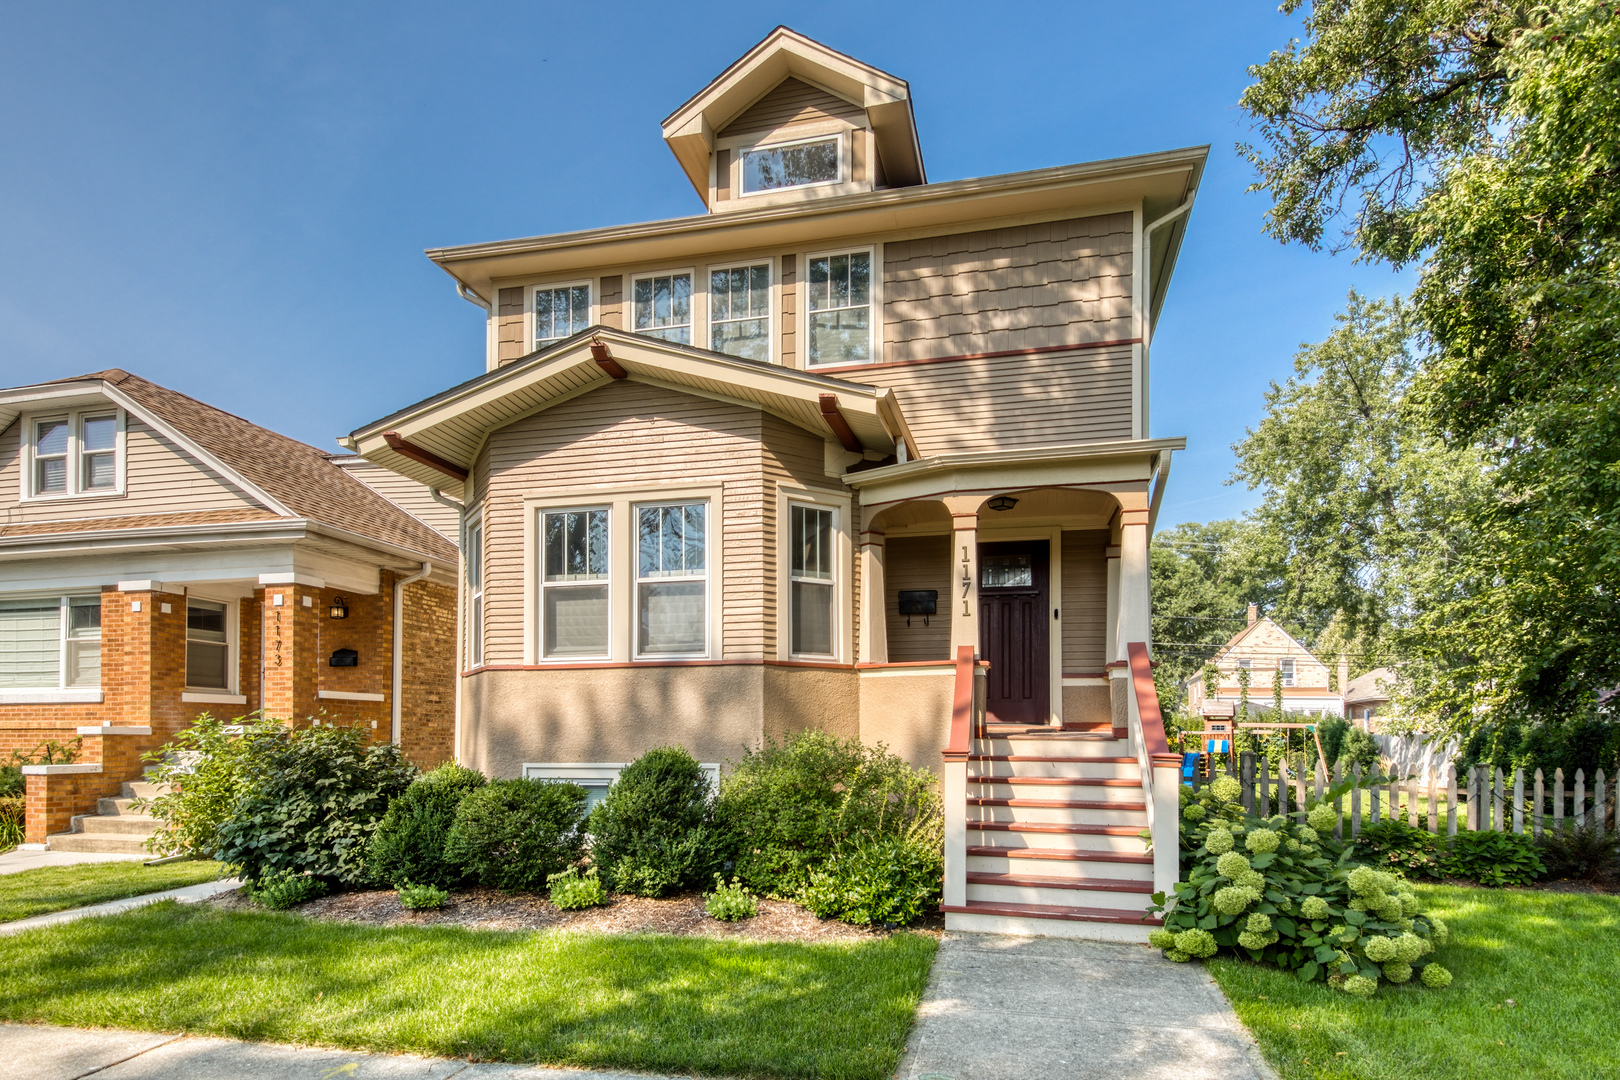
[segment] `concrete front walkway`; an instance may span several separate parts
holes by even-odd
[[[18,848],[0,854],[0,875],[9,874],[42,867],[63,866],[94,862],[142,861],[153,857],[149,855],[138,855],[49,851],[38,848]]]
[[[195,903],[240,887],[241,883],[238,879],[225,879],[146,894],[0,923],[0,935],[11,934],[72,921],[86,917],[115,914],[143,905],[171,899],[184,903]]]
[[[952,933],[943,938],[898,1076],[902,1080],[1111,1080],[1275,1080],[1214,981],[1199,964],[1174,964],[1146,946],[1059,939]]]
[[[345,1080],[571,1080],[655,1080],[644,1074],[613,1073],[490,1064],[469,1064],[463,1061],[250,1043],[224,1039],[104,1030],[87,1030],[39,1025],[0,1024],[0,1061],[5,1062],[5,1075],[41,1080],[76,1080],[93,1074],[97,1080]]]

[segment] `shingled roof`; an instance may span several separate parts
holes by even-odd
[[[54,381],[60,383],[103,381],[220,461],[298,517],[375,539],[450,566],[456,564],[458,549],[444,537],[334,464],[331,454],[117,368]]]

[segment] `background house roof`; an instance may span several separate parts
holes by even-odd
[[[1388,701],[1391,697],[1389,689],[1396,681],[1396,672],[1391,667],[1380,667],[1367,672],[1349,681],[1344,695],[1346,705],[1374,703]]]

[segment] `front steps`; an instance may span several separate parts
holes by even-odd
[[[1153,860],[1139,834],[1148,827],[1139,764],[1124,741],[1113,739],[1111,730],[1078,732],[1049,729],[999,730],[995,727],[973,742],[968,762],[966,904],[946,906],[947,928],[969,931],[1143,942],[1158,919],[1142,919],[1152,891]]]
[[[138,798],[152,798],[162,793],[161,786],[143,781],[123,783],[120,797],[98,799],[98,813],[93,815],[76,815],[71,819],[72,831],[47,836],[47,850],[69,852],[150,855],[144,843],[162,826],[159,819],[134,811],[133,803]]]

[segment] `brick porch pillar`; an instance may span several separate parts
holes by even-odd
[[[317,654],[318,620],[321,614],[321,590],[317,585],[295,584],[267,584],[256,595],[261,613],[263,681],[261,690],[264,713],[268,717],[304,727],[319,710],[317,694],[320,658]]]

